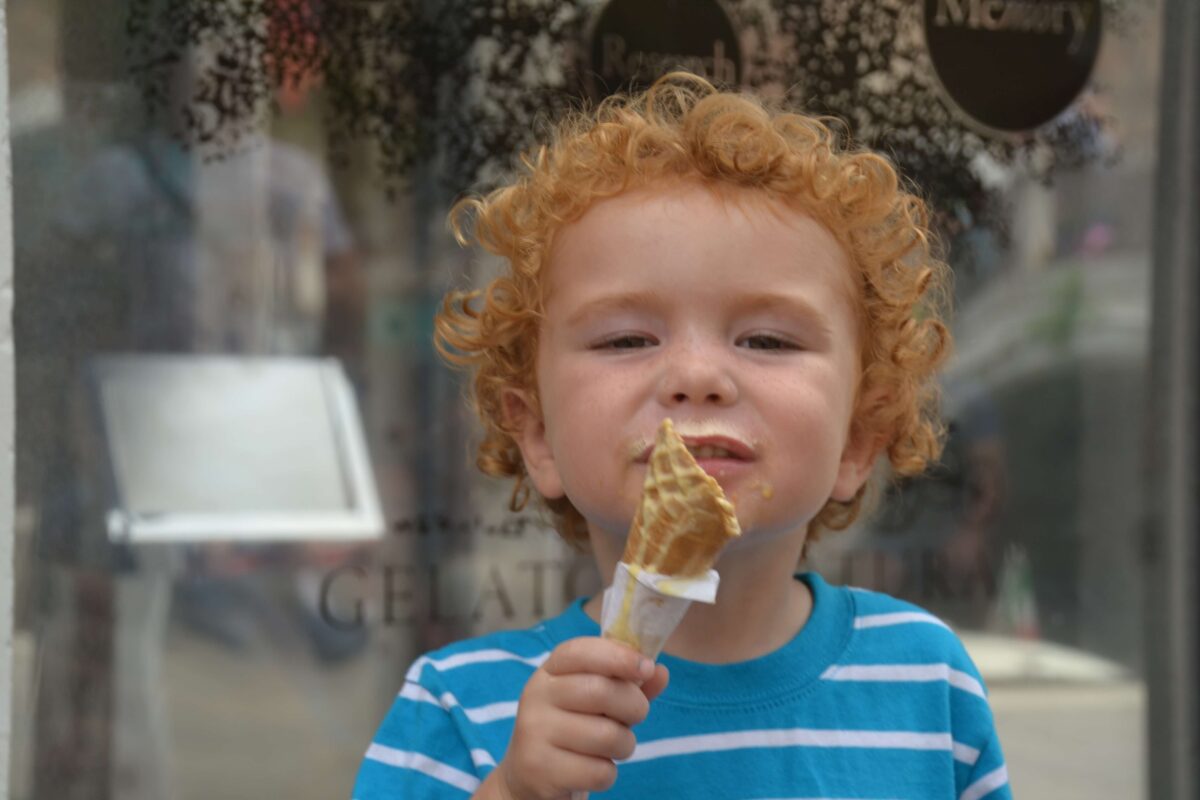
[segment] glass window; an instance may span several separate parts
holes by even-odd
[[[8,4],[15,243],[17,410],[16,648],[13,795],[16,800],[110,795],[123,798],[347,797],[364,751],[415,656],[462,637],[531,624],[602,588],[593,565],[560,541],[533,507],[510,512],[511,485],[485,478],[474,466],[481,428],[463,399],[467,386],[433,351],[432,320],[446,289],[481,284],[501,265],[455,244],[444,218],[460,192],[492,185],[550,115],[625,78],[635,40],[597,21],[607,3],[208,2],[204,0],[14,0]],[[1146,702],[1139,531],[1144,509],[1140,471],[1146,428],[1151,228],[1160,52],[1158,4],[1082,3],[1104,11],[1098,60],[1080,92],[1034,134],[1013,134],[970,120],[932,71],[917,4],[760,2],[718,2],[691,24],[701,50],[674,54],[715,77],[846,117],[853,131],[889,151],[930,198],[955,278],[955,352],[941,387],[948,434],[945,458],[927,477],[895,483],[878,476],[878,514],[813,546],[807,564],[831,581],[881,589],[935,611],[958,631],[987,680],[1017,797],[1145,797]]]

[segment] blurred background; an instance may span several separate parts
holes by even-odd
[[[14,731],[9,793],[16,800],[348,797],[357,765],[413,657],[455,639],[532,623],[601,588],[588,559],[567,549],[533,511],[508,512],[509,487],[483,478],[473,465],[478,428],[463,400],[464,380],[440,363],[431,345],[433,311],[445,290],[486,281],[500,265],[453,243],[444,216],[458,195],[494,185],[555,114],[678,67],[845,120],[855,136],[889,154],[928,200],[955,279],[955,355],[942,385],[949,438],[944,460],[927,477],[898,483],[879,475],[879,512],[869,521],[814,545],[807,566],[835,581],[884,590],[934,610],[959,632],[987,681],[1018,798],[1183,797],[1151,789],[1151,752],[1172,733],[1151,709],[1153,667],[1166,659],[1164,639],[1150,636],[1147,466],[1157,422],[1151,386],[1156,188],[1168,0],[1077,0],[1028,16],[1025,3],[936,0],[477,0],[7,0],[14,208],[17,480]]]

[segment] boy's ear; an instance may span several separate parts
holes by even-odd
[[[885,443],[883,436],[870,437],[865,435],[858,435],[851,438],[843,452],[831,497],[840,502],[848,502],[853,499],[870,475],[876,460],[882,451]]]
[[[525,467],[535,488],[546,499],[557,499],[565,494],[552,451],[548,443],[544,424],[526,393],[518,389],[507,388],[502,390],[502,403],[504,416],[507,424],[516,431],[514,437],[521,452]]]

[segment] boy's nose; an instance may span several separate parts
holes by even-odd
[[[696,347],[679,348],[665,359],[659,390],[659,399],[664,405],[671,406],[687,402],[706,404],[727,405],[737,400],[737,385],[720,358],[710,348]]]

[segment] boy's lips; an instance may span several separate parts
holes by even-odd
[[[755,453],[749,445],[735,438],[724,436],[705,436],[701,437],[683,436],[682,438],[689,451],[696,457],[696,451],[705,447],[720,448],[728,452],[729,456],[705,457],[697,457],[697,461],[701,463],[727,463],[749,462],[755,460]],[[645,448],[636,460],[636,463],[647,463],[653,448],[652,444]]]

